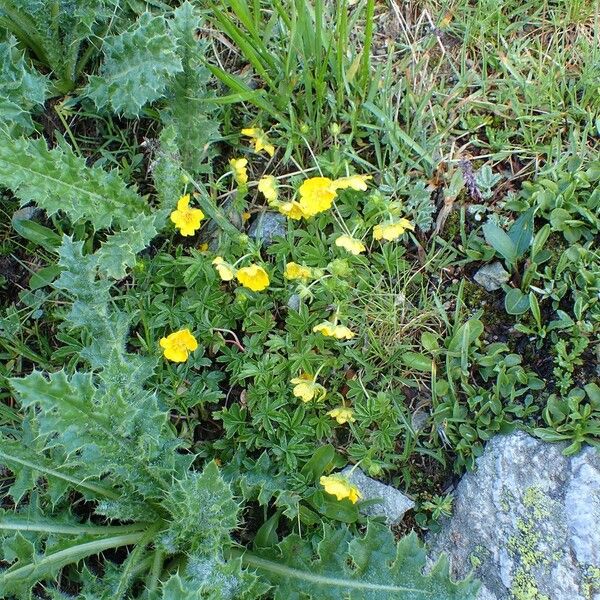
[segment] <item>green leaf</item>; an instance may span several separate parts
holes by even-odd
[[[234,500],[230,486],[223,479],[215,462],[210,462],[201,473],[192,473],[180,481],[174,482],[162,503],[171,516],[169,526],[164,538],[166,550],[172,553],[174,547],[192,554],[200,552],[209,555],[218,555],[223,545],[229,538],[231,531],[237,526],[239,505]]]
[[[23,51],[18,48],[16,39],[10,35],[7,41],[0,42],[0,122],[10,127],[17,125],[26,133],[33,131],[34,125],[30,114],[33,109],[43,106],[47,95],[47,78],[43,76],[27,65],[25,61]]]
[[[0,186],[10,189],[24,204],[33,201],[50,215],[62,212],[73,221],[87,220],[97,229],[109,227],[114,223],[127,224],[148,210],[147,205],[134,189],[127,186],[115,171],[107,172],[100,168],[86,166],[85,161],[77,156],[66,145],[49,150],[44,140],[23,139],[13,138],[0,132]]]
[[[99,269],[112,279],[122,279],[126,274],[127,267],[131,268],[135,265],[137,254],[146,248],[157,233],[157,222],[164,222],[164,215],[151,214],[153,215],[140,215],[130,227],[109,236],[96,253]]]
[[[176,43],[168,30],[166,20],[161,16],[153,16],[148,12],[143,14],[131,29],[121,34],[105,38],[103,48],[105,59],[98,76],[91,76],[85,94],[92,99],[98,108],[104,109],[109,107],[117,113],[129,117],[138,116],[145,105],[162,97],[171,77],[182,70],[181,60],[176,52]]]
[[[416,370],[430,373],[432,371],[433,363],[432,358],[425,355],[421,353],[411,352],[404,352],[401,356],[401,361],[408,367]]]
[[[275,586],[275,599],[305,598],[315,600],[422,600],[427,597],[433,600],[475,600],[479,585],[470,578],[458,583],[451,582],[447,560],[441,557],[428,574],[424,574],[426,555],[423,547],[414,533],[404,538],[397,545],[387,527],[371,522],[364,537],[354,537],[345,525],[335,529],[325,526],[323,536],[316,544],[293,533],[279,544],[275,552],[257,554],[247,553],[242,556],[243,565],[256,569]]]
[[[525,313],[530,307],[530,299],[528,295],[523,293],[520,289],[512,288],[506,293],[504,304],[505,304],[505,309],[508,314],[517,315]]]
[[[61,243],[61,237],[54,231],[34,221],[26,219],[17,219],[13,218],[12,223],[13,229],[24,238],[33,242],[41,246],[45,249],[54,253]]]
[[[518,256],[517,247],[513,241],[497,224],[490,220],[488,220],[483,226],[482,228],[486,242],[491,246],[506,260],[509,265],[513,265],[516,263]]]
[[[451,339],[448,345],[448,349],[451,351],[458,351],[466,344],[467,348],[472,344],[480,337],[484,330],[483,323],[478,319],[471,319],[464,323],[456,332]]]
[[[206,54],[208,41],[198,39],[196,32],[202,24],[198,11],[189,2],[185,2],[174,11],[174,17],[169,23],[170,31],[177,44],[177,54],[181,59],[182,71],[174,76],[168,90],[165,106],[161,112],[161,119],[165,125],[173,127],[182,167],[194,175],[209,171],[210,161],[217,153],[215,143],[219,138],[219,123],[215,114],[215,104],[211,102],[213,95],[209,92],[208,83],[212,79],[212,75],[202,62],[202,57]]]
[[[333,446],[329,444],[327,444],[317,449],[311,458],[307,462],[302,469],[301,473],[311,481],[316,481],[325,471],[328,465],[330,465],[334,459],[335,455],[335,450]]]
[[[518,218],[509,229],[508,234],[515,247],[517,257],[522,257],[530,247],[533,239],[534,217],[536,210],[535,206],[529,209]]]

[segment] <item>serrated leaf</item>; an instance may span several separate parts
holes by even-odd
[[[43,76],[26,64],[23,51],[18,48],[16,39],[11,36],[5,41],[0,43],[0,122],[10,127],[17,125],[25,132],[29,133],[35,128],[30,114],[32,110],[43,105],[47,95],[47,78]]]
[[[98,108],[104,109],[109,107],[117,113],[129,117],[138,116],[145,105],[162,97],[171,77],[182,70],[181,60],[177,54],[175,41],[169,33],[166,20],[161,16],[153,16],[148,12],[143,14],[130,30],[115,36],[109,36],[104,40],[103,47],[105,58],[99,75],[91,76],[85,94],[92,99]]]
[[[198,38],[196,31],[201,27],[202,23],[199,13],[190,2],[185,2],[174,11],[174,16],[168,25],[177,45],[177,53],[182,63],[182,71],[175,76],[169,86],[165,107],[161,113],[163,124],[173,127],[182,165],[189,173],[197,174],[205,172],[209,169],[207,162],[215,155],[214,142],[219,139],[219,122],[215,117],[215,104],[206,101],[211,97],[207,85],[212,75],[202,62],[202,58],[207,50],[207,42]]]
[[[66,146],[49,150],[43,138],[36,140],[10,137],[5,133],[0,133],[0,186],[10,189],[24,204],[33,201],[50,215],[62,212],[74,222],[82,220],[89,221],[97,230],[109,227],[114,223],[125,225],[147,211],[147,205],[134,189],[128,187],[115,171],[107,172],[97,167],[89,167]]]
[[[172,553],[175,548],[191,553],[200,552],[214,556],[219,552],[224,542],[229,539],[230,532],[237,526],[238,505],[234,500],[230,486],[223,479],[216,464],[211,461],[201,473],[192,473],[182,480],[174,482],[163,502],[163,506],[171,514],[171,521],[168,529],[161,540]]]
[[[447,560],[441,559],[425,575],[426,556],[422,545],[414,533],[404,538],[396,545],[389,528],[371,521],[363,538],[352,536],[346,525],[335,529],[326,526],[321,540],[316,544],[293,533],[277,546],[277,551],[261,554],[244,554],[242,560],[245,565],[255,568],[276,587],[275,599],[305,598],[315,600],[422,600],[428,598],[439,600],[475,600],[479,585],[470,578],[454,584],[450,578]]]
[[[104,242],[96,253],[99,269],[112,279],[121,279],[125,277],[127,267],[132,268],[136,262],[136,255],[148,246],[157,233],[157,224],[164,220],[164,215],[151,214],[153,215],[141,215],[132,226],[119,232],[114,233]]]

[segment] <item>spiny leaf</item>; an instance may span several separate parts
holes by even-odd
[[[105,38],[103,48],[105,59],[99,76],[92,76],[85,91],[100,110],[109,107],[116,112],[128,117],[138,116],[145,105],[154,101],[162,96],[169,82],[169,78],[182,70],[181,61],[176,52],[176,43],[168,32],[166,20],[161,16],[153,16],[149,13],[144,13],[132,29],[121,34]]]
[[[125,225],[147,211],[147,205],[134,189],[128,187],[115,171],[107,172],[97,167],[89,167],[66,146],[49,150],[44,140],[18,139],[0,132],[0,186],[10,189],[20,200],[22,204],[33,201],[50,215],[61,211],[73,221],[87,220],[97,229],[109,227],[114,223]]]
[[[323,600],[475,600],[479,585],[470,578],[458,583],[451,582],[447,560],[439,560],[428,574],[423,574],[426,563],[425,552],[414,532],[396,544],[388,528],[376,523],[370,523],[364,537],[358,538],[352,535],[347,527],[333,528],[325,527],[323,536],[317,544],[295,534],[290,535],[281,542],[276,551],[259,555],[247,553],[241,557],[244,565],[255,568],[276,586],[275,600],[286,600],[303,598]]]
[[[28,66],[25,62],[23,52],[17,48],[15,38],[11,36],[8,40],[0,43],[0,122],[9,126],[18,125],[24,131],[30,133],[34,127],[30,112],[35,108],[43,105],[47,94],[47,79]]]
[[[129,227],[108,237],[96,254],[99,269],[113,279],[122,279],[126,274],[126,268],[135,266],[136,260],[136,255],[147,247],[150,242],[157,234],[157,224],[164,220],[164,215],[151,214],[153,215],[142,215]]]
[[[200,17],[190,2],[185,2],[174,11],[174,17],[169,23],[171,32],[177,44],[177,52],[181,59],[183,70],[174,77],[170,86],[165,108],[161,112],[162,122],[175,128],[176,140],[183,168],[194,175],[208,170],[207,161],[215,155],[213,143],[219,138],[218,122],[214,116],[214,105],[207,102],[210,98],[207,86],[211,74],[201,60],[207,49],[207,43],[197,39],[196,31],[201,25]]]
[[[216,464],[212,461],[205,468],[201,474],[195,473],[172,485],[163,504],[172,516],[170,525],[162,540],[163,545],[172,554],[175,549],[184,550],[191,553],[201,552],[205,554],[214,555],[219,552],[224,542],[229,539],[230,532],[237,526],[238,504],[234,501],[230,486],[223,479]]]

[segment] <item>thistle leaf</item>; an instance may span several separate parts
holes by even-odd
[[[115,171],[107,172],[97,167],[89,167],[66,146],[49,150],[44,140],[20,139],[0,133],[0,186],[10,189],[20,200],[22,204],[32,201],[52,215],[61,211],[74,222],[84,220],[91,222],[96,229],[108,228],[114,223],[125,225],[147,211],[147,205],[134,189],[127,186]]]
[[[174,127],[182,166],[189,172],[194,174],[203,173],[210,169],[207,163],[215,154],[214,144],[219,138],[219,129],[214,104],[210,103],[211,96],[206,85],[212,76],[201,60],[207,49],[207,41],[197,40],[196,31],[201,25],[201,18],[190,2],[185,2],[174,11],[174,17],[169,23],[170,31],[177,44],[177,51],[182,63],[182,71],[174,77],[169,89],[165,107],[161,114],[164,125]]]
[[[105,38],[103,48],[105,58],[99,76],[91,76],[85,91],[86,95],[91,98],[99,109],[110,108],[119,114],[129,117],[138,116],[145,105],[162,97],[171,77],[182,70],[181,60],[176,52],[176,44],[168,30],[166,20],[161,16],[154,16],[145,12],[131,29],[121,34]]]
[[[9,126],[19,126],[23,132],[29,133],[35,128],[30,114],[32,110],[43,105],[47,94],[47,78],[41,75],[27,65],[22,51],[17,48],[15,38],[11,36],[8,40],[0,43],[0,122]]]
[[[136,262],[136,255],[147,247],[157,233],[157,223],[164,222],[165,215],[154,214],[150,215],[141,215],[130,228],[111,234],[95,254],[97,258],[99,269],[109,277],[115,279],[122,279],[126,274],[127,267],[133,267]]]
[[[335,529],[325,526],[323,537],[316,544],[295,534],[290,535],[279,544],[276,551],[264,556],[246,553],[242,557],[243,564],[258,570],[276,587],[275,600],[287,600],[303,598],[317,600],[422,600],[427,597],[436,600],[475,600],[479,585],[470,578],[458,583],[451,582],[447,560],[443,559],[434,565],[430,572],[424,575],[426,556],[422,545],[413,532],[396,544],[388,528],[373,522],[368,525],[365,537],[356,537],[344,526]]]

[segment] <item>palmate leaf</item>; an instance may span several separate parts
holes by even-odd
[[[6,41],[0,43],[0,122],[10,126],[19,126],[23,132],[31,132],[34,126],[30,113],[34,108],[42,106],[46,98],[47,92],[47,78],[41,75],[27,65],[24,58],[23,52],[16,47],[16,39],[11,37]]]
[[[93,100],[98,108],[103,109],[110,107],[114,111],[127,117],[137,117],[145,105],[156,100],[162,96],[169,82],[169,78],[182,70],[181,60],[176,52],[176,44],[169,33],[166,20],[161,16],[154,16],[145,12],[131,29],[121,34],[105,38],[103,48],[105,59],[99,75],[90,77],[89,83],[85,90],[86,95]]]
[[[127,186],[115,171],[107,172],[97,167],[89,167],[65,145],[49,150],[43,138],[36,140],[11,137],[0,131],[0,187],[8,188],[21,200],[22,204],[33,201],[50,215],[61,211],[73,221],[88,220],[97,230],[109,227],[114,223],[125,226],[147,211],[147,204],[133,188]]]
[[[277,551],[262,555],[246,553],[241,557],[244,565],[256,569],[276,587],[275,600],[298,600],[302,599],[331,600],[474,600],[480,585],[470,578],[458,583],[451,582],[446,557],[439,560],[427,574],[423,573],[426,563],[425,550],[413,532],[396,544],[388,527],[372,522],[368,526],[365,536],[361,538],[353,536],[345,525],[335,529],[326,526],[322,538],[316,546],[306,539],[293,534],[284,539],[277,547]]]

